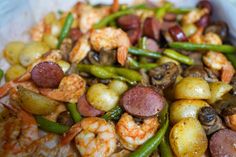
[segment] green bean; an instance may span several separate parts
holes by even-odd
[[[226,54],[226,56],[231,62],[235,69],[236,67],[236,54]]]
[[[103,115],[102,118],[104,118],[106,120],[119,120],[120,117],[123,112],[122,108],[121,107],[117,105],[118,106],[116,106],[112,109],[110,111],[106,112],[107,113]]]
[[[80,114],[77,110],[77,107],[75,103],[69,103],[67,106],[67,108],[69,111],[72,118],[75,123],[79,122],[79,120],[80,122],[82,118]]]
[[[131,67],[131,68],[136,69],[144,69],[148,70],[157,67],[155,66],[159,66],[157,64],[153,63],[148,63],[142,64],[137,62],[137,61],[130,57],[128,57],[128,62]]]
[[[173,42],[168,44],[171,48],[180,49],[190,51],[210,51],[208,50],[214,51],[218,51],[224,53],[232,53],[236,52],[236,47],[229,45],[221,45],[205,44],[197,44],[186,42]]]
[[[141,49],[147,49],[146,42],[147,42],[147,38],[146,37],[142,37],[139,41],[138,43],[138,47]]]
[[[37,122],[40,128],[45,131],[54,133],[58,134],[62,134],[68,131],[70,127],[65,125],[60,124],[52,121],[50,121],[41,116],[35,116]]]
[[[112,78],[117,79],[123,81],[125,81],[131,84],[136,84],[136,81],[140,81],[141,79],[141,75],[137,72],[136,71],[124,68],[113,67],[109,66],[96,66],[92,65],[78,64],[77,66],[78,70],[82,72],[86,72],[91,74],[99,78],[105,79],[109,79]]]
[[[141,49],[133,47],[130,47],[128,50],[129,53],[135,55],[148,57],[153,58],[160,58],[161,56],[161,54],[157,52],[153,52],[148,50]]]
[[[166,2],[163,6],[157,9],[155,15],[157,19],[162,20],[165,15],[169,9],[173,6],[173,4],[169,2]]]
[[[163,53],[167,56],[180,62],[188,65],[192,65],[194,63],[193,59],[189,57],[179,53],[173,50],[169,49],[165,49],[165,51]]]
[[[128,156],[130,157],[146,157],[150,155],[156,148],[157,150],[157,148],[161,142],[169,125],[169,118],[167,117],[162,126],[153,137],[152,137],[148,140],[142,145],[137,149]]]
[[[117,18],[121,16],[128,15],[126,14],[131,14],[135,11],[133,10],[128,9],[120,11],[119,11],[112,14],[108,16],[107,16],[101,20],[97,23],[93,25],[94,30],[95,29],[98,29],[106,26],[107,25],[112,21],[113,21]]]
[[[185,14],[193,10],[194,9],[188,8],[170,8],[168,11],[168,12],[176,14]]]
[[[4,72],[1,68],[0,71],[0,82],[1,80],[2,79],[4,75]]]
[[[72,13],[69,13],[66,18],[65,21],[64,26],[63,24],[62,30],[60,34],[58,43],[57,48],[60,48],[61,44],[63,41],[65,37],[67,37],[68,34],[73,23],[74,19]]]
[[[159,148],[161,156],[169,157],[173,157],[173,154],[171,149],[170,146],[168,136],[169,138],[169,131],[167,131],[160,144]]]

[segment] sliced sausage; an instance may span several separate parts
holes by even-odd
[[[236,155],[236,132],[228,129],[223,129],[217,132],[211,137],[209,146],[212,157],[235,157]]]
[[[82,32],[77,28],[72,28],[69,33],[69,37],[71,38],[73,42],[75,42],[82,36]]]
[[[161,26],[160,22],[155,18],[153,17],[149,17],[145,19],[143,26],[143,35],[148,37],[151,38],[156,39],[154,40],[159,40],[160,36],[160,30]]]
[[[140,20],[138,16],[137,15],[129,14],[131,15],[126,15],[119,18],[118,17],[117,23],[119,27],[126,31],[127,31],[131,29],[139,28],[140,26]]]
[[[208,10],[211,15],[213,7],[212,6],[211,2],[208,0],[201,0],[197,5],[198,8],[204,8],[208,9]]]
[[[159,49],[159,47],[156,41],[152,39],[148,38],[146,41],[146,49],[150,50],[151,51],[158,51]]]
[[[210,18],[209,14],[206,14],[202,16],[196,23],[197,26],[200,27],[204,27],[208,26],[210,22]]]
[[[60,82],[64,76],[64,73],[59,65],[53,62],[51,62],[45,61],[47,62],[42,62],[38,64],[32,69],[31,73],[31,77],[33,81],[38,87],[45,88],[57,88],[60,83]]]
[[[177,15],[173,13],[166,13],[164,17],[164,21],[176,21]]]
[[[92,117],[99,116],[103,114],[104,114],[104,112],[100,110],[95,109],[93,106],[91,106],[87,100],[85,95],[83,95],[83,97],[82,95],[78,101],[77,106],[77,108],[78,110],[81,115],[85,117]]]
[[[136,29],[132,29],[128,31],[127,30],[127,34],[129,38],[131,43],[132,43],[132,45],[136,44],[141,36],[141,32],[142,33],[140,28],[134,28]]]
[[[120,105],[125,109],[125,111],[132,115],[139,117],[148,117],[153,116],[160,112],[162,109],[164,105],[164,98],[158,93],[153,89],[149,87],[139,86],[135,86],[124,93],[124,94],[120,101]]]
[[[170,28],[169,29],[168,31],[170,35],[174,41],[188,41],[188,40],[185,34],[181,28],[180,26],[176,25]]]

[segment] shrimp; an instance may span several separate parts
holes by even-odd
[[[80,29],[82,33],[85,33],[89,31],[95,23],[99,22],[102,18],[108,15],[109,15],[110,11],[110,7],[103,7],[95,8],[90,5],[83,3],[80,2],[76,4],[72,11],[76,16],[77,14],[78,20],[78,24]]]
[[[195,9],[191,11],[183,16],[182,21],[184,24],[191,24],[196,22],[204,15],[209,13],[209,10],[205,8],[201,9]]]
[[[116,130],[120,141],[126,149],[128,149],[132,151],[136,149],[139,145],[141,145],[154,135],[157,130],[159,126],[158,118],[157,117],[153,117],[145,119],[144,118],[143,124],[139,125],[135,123],[132,116],[127,113],[124,113],[121,117],[116,126]]]
[[[82,36],[76,43],[69,56],[69,59],[71,63],[77,62],[76,63],[81,61],[82,60],[86,57],[88,53],[91,49],[89,41],[89,34],[86,34]]]
[[[43,20],[42,21],[38,23],[38,24],[33,27],[32,28],[30,31],[30,35],[33,41],[42,41],[43,36],[45,29],[45,24]]]
[[[60,101],[67,102],[75,103],[78,101],[79,97],[83,95],[85,91],[86,84],[85,80],[78,75],[76,74],[72,74],[68,76],[65,76],[61,81],[58,88],[59,89],[49,89],[43,88],[39,89],[41,94],[46,96],[52,99]]]
[[[114,125],[101,118],[95,117],[84,118],[80,123],[75,124],[63,138],[61,143],[64,144],[62,145],[67,144],[74,138],[76,147],[79,151],[82,156],[85,157],[96,157],[98,156],[103,157],[107,157],[111,155],[115,150],[117,145],[116,144],[117,140],[116,139],[116,135]]]
[[[222,53],[218,52],[208,51],[204,57],[203,56],[203,61],[205,65],[212,69],[217,70],[221,70],[221,81],[228,83],[230,82],[235,72],[235,70],[233,66],[230,61],[227,60],[227,59]]]
[[[90,37],[90,41],[92,46],[96,51],[100,51],[103,49],[104,51],[108,51],[113,49],[118,48],[117,51],[117,59],[120,64],[123,65],[125,64],[128,52],[128,48],[131,46],[130,41],[126,33],[120,29],[116,29],[111,27],[106,27],[106,28],[95,30],[93,30]]]
[[[34,141],[38,139],[39,139],[39,135],[38,128],[37,124],[33,116],[26,112],[22,110],[18,110],[17,113],[17,118],[13,118],[8,119],[3,126],[4,128],[4,135],[2,140],[4,144],[3,143],[2,149],[3,147],[3,154],[1,155],[6,155],[15,154],[15,155],[20,153],[26,148]]]
[[[128,157],[130,153],[131,152],[125,149],[124,149],[120,151],[111,155],[111,157]]]

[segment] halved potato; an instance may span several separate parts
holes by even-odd
[[[188,77],[184,78],[176,84],[175,88],[174,93],[176,99],[209,99],[211,96],[210,88],[208,84],[204,79],[191,77]]]
[[[19,96],[21,102],[20,104],[22,108],[31,113],[39,115],[44,115],[48,114],[52,112],[56,109],[56,106],[60,104],[60,103],[54,100],[48,98],[32,91],[25,88],[21,86],[18,86],[18,90]]]
[[[171,104],[170,109],[170,120],[172,124],[174,124],[185,118],[191,117],[196,118],[197,118],[198,111],[203,107],[209,106],[208,103],[202,100],[178,100]]]
[[[206,101],[210,104],[212,104],[221,99],[222,96],[227,93],[232,89],[232,86],[226,83],[222,82],[214,82],[209,84],[211,93],[211,97]]]
[[[193,118],[186,118],[174,125],[175,126],[171,129],[169,137],[171,146],[171,147],[177,157],[199,157],[203,155],[207,149],[208,143],[208,141],[205,132],[200,123],[197,119]]]

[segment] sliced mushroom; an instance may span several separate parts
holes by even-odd
[[[209,135],[225,127],[223,126],[221,118],[217,115],[216,111],[211,107],[205,107],[201,108],[201,109],[198,114],[198,118],[204,129],[207,135]]]
[[[69,126],[72,126],[74,123],[70,115],[67,111],[63,111],[65,112],[62,112],[58,115],[57,120],[58,123]]]
[[[231,83],[230,83],[233,88],[232,91],[234,96],[235,94],[236,96],[236,76],[235,74],[231,81]]]
[[[90,51],[88,54],[88,59],[92,64],[97,65],[111,65],[116,62],[116,55],[115,50],[107,51],[101,50],[103,51],[98,52],[100,53],[93,52],[95,51]]]
[[[218,81],[217,77],[214,74],[210,69],[206,68],[205,68],[201,65],[194,65],[189,67],[184,71],[183,76],[185,77],[189,77],[187,76],[193,77],[202,78],[207,81],[210,82],[214,82]]]
[[[60,47],[61,52],[62,56],[62,58],[66,61],[70,60],[69,59],[69,53],[71,52],[72,48],[72,39],[68,38],[64,39]]]
[[[164,89],[168,87],[174,83],[179,73],[179,71],[178,67],[175,63],[171,62],[166,62],[168,63],[163,64],[160,66],[153,69],[149,71],[150,80],[151,84],[162,89]]]

